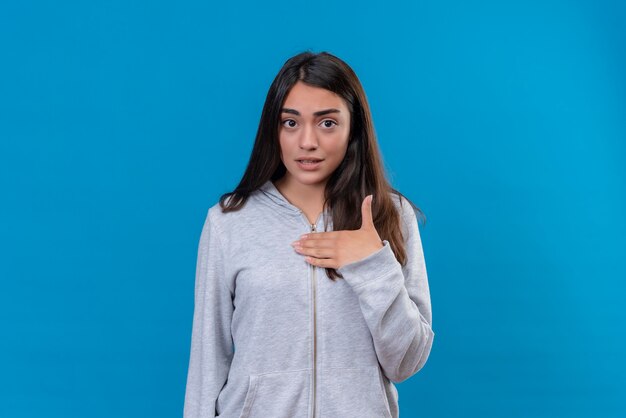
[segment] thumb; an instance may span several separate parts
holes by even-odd
[[[363,200],[361,209],[362,215],[362,222],[361,229],[375,226],[374,225],[372,211],[372,205],[373,195],[368,195]]]

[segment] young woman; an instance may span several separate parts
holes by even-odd
[[[304,52],[288,59],[270,86],[249,164],[238,186],[209,209],[199,241],[191,348],[184,407],[184,418],[364,418],[399,417],[398,393],[394,385],[417,373],[427,361],[433,342],[431,304],[424,258],[414,205],[386,181],[366,96],[356,75],[346,63],[331,54]]]

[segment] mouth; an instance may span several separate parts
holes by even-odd
[[[303,170],[314,170],[320,167],[323,160],[324,159],[314,158],[308,158],[306,159],[300,159],[294,160],[298,163],[298,167]]]
[[[321,162],[319,161],[323,161],[323,159],[317,158],[310,158],[306,159],[298,159],[295,161],[306,164],[308,163],[311,164]]]

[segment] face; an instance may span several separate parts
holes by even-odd
[[[286,175],[288,183],[295,182],[308,185],[325,184],[328,178],[341,163],[346,153],[349,137],[350,117],[349,110],[343,99],[338,95],[328,90],[310,86],[298,81],[292,88],[286,98],[282,111],[279,132],[279,139],[281,151],[281,159],[287,170]],[[314,159],[318,162],[312,163],[298,160]]]

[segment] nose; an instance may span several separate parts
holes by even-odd
[[[300,149],[313,149],[317,148],[318,144],[317,138],[315,130],[315,127],[308,123],[304,128],[300,137],[299,143]]]

